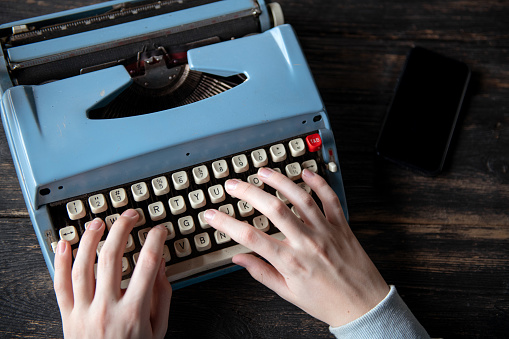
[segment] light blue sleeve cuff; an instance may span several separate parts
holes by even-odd
[[[329,327],[330,332],[338,338],[344,339],[353,338],[402,338],[411,339],[424,338],[429,339],[430,337],[426,331],[414,316],[397,292],[395,286],[390,286],[390,290],[388,294],[380,303],[367,313],[355,320],[345,325],[338,327]]]

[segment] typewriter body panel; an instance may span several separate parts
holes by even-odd
[[[331,171],[326,165],[322,173],[337,193],[347,216],[346,204],[334,138],[325,109],[293,30],[288,24],[269,28],[277,18],[270,18],[271,13],[264,1],[227,0],[223,1],[190,1],[188,6],[165,14],[129,21],[122,13],[122,23],[68,34],[53,28],[72,19],[79,23],[92,15],[102,17],[113,9],[127,3],[116,1],[0,26],[3,39],[0,62],[0,76],[2,120],[26,204],[51,276],[54,271],[52,246],[59,238],[58,229],[66,225],[56,225],[51,206],[99,191],[201,164],[297,136],[318,133],[323,144],[317,155],[321,162],[338,167]],[[171,78],[169,97],[180,90],[179,77],[201,76],[198,87],[224,80],[224,88],[196,99],[170,103],[168,109],[157,106],[141,115],[131,111],[123,116],[107,116],[120,95],[134,86],[142,87],[155,78],[147,76],[152,72]],[[176,282],[176,288],[236,269],[230,262],[210,270],[173,279],[170,271],[168,279]],[[31,37],[7,40],[8,31],[28,35],[32,29],[43,31],[43,25],[49,25],[56,35],[46,40]],[[148,53],[142,42],[162,34],[168,42],[174,34],[178,36],[176,45],[159,45],[151,40],[150,46],[159,52]],[[151,66],[162,60],[171,61],[176,66],[171,71]],[[114,58],[110,61],[94,58],[104,47]],[[147,1],[132,1],[129,5],[146,5]],[[230,28],[238,22],[246,18],[241,28]],[[68,68],[66,60],[80,55]],[[169,1],[180,6],[186,6],[186,1]],[[76,226],[79,234],[85,229],[81,223]],[[59,63],[65,70],[53,71]],[[117,53],[131,52],[120,59]],[[152,99],[143,97],[142,104]],[[204,32],[211,32],[209,37],[203,36]]]

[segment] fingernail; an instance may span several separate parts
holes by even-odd
[[[95,218],[90,224],[87,228],[87,229],[92,230],[98,230],[102,227],[103,223],[103,221],[99,218]]]
[[[307,169],[303,169],[302,174],[303,177],[305,177],[309,178],[314,176],[315,174],[315,173]]]
[[[206,212],[205,210],[204,216],[207,221],[212,221],[214,219],[216,212],[215,210],[207,210]]]
[[[66,248],[66,244],[65,241],[61,240],[58,243],[57,247],[57,251],[60,255],[64,253],[65,253]]]
[[[157,228],[166,232],[166,234],[168,234],[168,230],[163,224],[159,224],[157,225],[153,228]]]
[[[139,217],[138,212],[133,209],[129,209],[125,211],[122,214],[122,216],[125,216],[131,218],[137,218]]]
[[[264,168],[260,168],[258,172],[258,176],[263,178],[267,178],[271,176],[272,175],[274,171],[273,170],[269,168],[263,167]]]
[[[231,191],[235,190],[238,185],[240,181],[241,180],[236,179],[226,180],[225,186],[226,190]]]

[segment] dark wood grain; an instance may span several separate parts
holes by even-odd
[[[280,0],[287,20],[296,30],[329,113],[336,136],[353,230],[388,282],[395,285],[416,316],[433,337],[502,338],[509,332],[509,24],[509,1],[403,1],[353,0],[331,1]],[[386,109],[409,47],[420,45],[466,62],[474,72],[469,95],[444,173],[435,178],[423,177],[378,159],[374,153],[374,147]],[[252,280],[245,270],[176,291],[172,301],[168,338],[331,338],[327,327]],[[61,337],[61,324],[52,286],[24,205],[3,130],[0,130],[0,255],[0,337]],[[2,0],[0,22],[7,22],[89,4],[97,1],[62,1]]]

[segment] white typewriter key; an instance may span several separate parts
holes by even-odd
[[[270,151],[271,157],[273,162],[280,162],[286,160],[287,157],[286,150],[283,144],[277,144],[270,147]]]
[[[219,203],[225,200],[225,193],[224,189],[222,185],[218,184],[210,187],[208,189],[209,196],[212,203]]]
[[[71,220],[77,220],[83,218],[86,214],[85,206],[81,200],[77,200],[69,202],[68,202],[66,206],[68,215]]]
[[[263,232],[267,232],[269,230],[270,226],[269,222],[266,216],[262,215],[260,216],[258,216],[253,219],[253,226]]]
[[[300,220],[301,218],[301,216],[300,215],[294,205],[293,207],[292,205],[291,210]]]
[[[178,257],[183,257],[187,256],[191,254],[191,247],[188,239],[187,238],[183,238],[183,239],[176,240],[174,243],[175,252]]]
[[[241,200],[239,202],[238,200],[237,206],[241,217],[246,217],[252,215],[254,212],[254,208],[248,202]]]
[[[184,198],[181,196],[177,196],[169,199],[168,203],[169,203],[170,210],[173,215],[178,215],[183,213],[187,210]]]
[[[186,172],[184,171],[180,171],[172,174],[172,179],[174,186],[176,190],[181,190],[189,187],[189,180]]]
[[[290,164],[289,164],[285,167],[286,175],[292,180],[296,180],[300,178],[301,177],[301,173],[302,171],[299,163],[295,162]]]
[[[149,227],[147,228],[145,228],[138,231],[138,238],[141,246],[143,246],[145,242],[149,232],[152,229]]]
[[[120,288],[124,290],[127,289],[128,286],[130,282],[130,278],[126,279],[125,279],[121,281],[121,283]]]
[[[126,246],[124,253],[127,253],[133,251],[135,249],[135,245],[133,237],[131,234],[129,234]]]
[[[122,275],[126,275],[130,273],[131,271],[131,267],[127,258],[126,257],[122,257]]]
[[[266,166],[268,163],[268,158],[265,149],[259,149],[252,152],[251,153],[251,158],[253,162],[254,167],[258,168],[261,167]]]
[[[306,183],[302,182],[298,184],[297,185],[303,189],[309,194],[311,194],[311,188]]]
[[[66,226],[68,227],[61,228],[59,231],[60,238],[67,241],[72,245],[77,243],[79,241],[79,237],[76,228],[73,226]]]
[[[195,235],[194,240],[195,245],[198,251],[203,251],[207,250],[211,248],[211,242],[208,233],[202,233]]]
[[[296,157],[304,155],[306,151],[305,146],[305,144],[302,138],[296,138],[298,139],[291,140],[289,143],[289,145],[290,151],[293,157]]]
[[[200,225],[202,229],[210,228],[211,227],[207,222],[204,216],[205,211],[203,211],[198,214],[198,220]]]
[[[128,200],[126,192],[124,188],[119,188],[111,191],[110,192],[110,199],[112,203],[113,207],[118,208],[125,206],[128,202]]]
[[[264,183],[259,179],[257,174],[253,174],[253,175],[248,176],[247,181],[251,184],[258,187],[258,188],[263,189],[264,187]]]
[[[290,203],[288,199],[281,193],[277,190],[276,193],[276,197],[282,201],[283,203],[288,204]]]
[[[112,214],[114,215],[110,215],[105,218],[105,222],[107,226],[108,230],[112,227],[113,223],[120,217],[120,214]]]
[[[100,241],[98,244],[96,251],[97,255],[98,256],[99,256],[102,248],[105,242],[106,241]]]
[[[179,218],[178,221],[178,225],[180,232],[182,235],[186,235],[194,232],[195,230],[195,224],[193,219],[192,216],[184,216],[186,217]]]
[[[226,160],[219,160],[212,163],[212,167],[214,175],[215,178],[218,179],[226,177],[229,175],[229,169]]]
[[[167,178],[164,176],[163,176],[152,179],[152,187],[156,196],[160,196],[169,193],[170,189]]]
[[[92,213],[96,214],[101,213],[107,210],[107,203],[105,198],[103,194],[95,194],[97,195],[90,196],[88,200]]]
[[[248,170],[249,168],[249,164],[247,158],[247,156],[243,154],[235,156],[232,158],[232,162],[235,173],[242,173]]]
[[[160,200],[156,202],[148,205],[148,209],[150,217],[152,221],[156,221],[164,219],[166,216],[166,211],[162,202]]]
[[[214,233],[214,237],[217,244],[222,244],[231,241],[231,237],[225,233],[224,233],[217,230]]]
[[[136,208],[135,211],[137,211],[139,216],[138,219],[138,220],[134,226],[134,227],[138,227],[144,225],[146,222],[145,215],[142,209],[140,208]]]
[[[318,167],[316,162],[314,159],[310,159],[312,160],[305,161],[302,163],[302,167],[303,169],[307,169],[312,172],[317,173],[318,171]]]
[[[136,266],[137,264],[140,253],[138,252],[136,253],[134,253],[133,256],[133,261]]]
[[[235,212],[232,204],[227,204],[219,207],[218,210],[234,218],[235,218]]]
[[[149,198],[149,192],[148,187],[145,182],[142,182],[134,184],[131,187],[132,195],[133,193],[134,200],[138,202],[143,201]]]
[[[166,222],[161,224],[162,225],[167,229],[167,234],[166,241],[173,239],[175,236],[175,231],[172,222]]]
[[[168,246],[166,244],[163,248],[163,260],[164,258],[165,262],[169,262],[171,259],[171,257]]]
[[[197,209],[202,207],[206,205],[205,193],[200,189],[196,190],[189,193],[188,196],[191,206],[193,209]]]
[[[194,179],[196,183],[197,184],[201,184],[206,183],[210,181],[210,177],[209,172],[206,166],[204,165],[200,165],[202,166],[195,167],[192,171]]]

